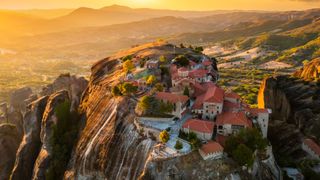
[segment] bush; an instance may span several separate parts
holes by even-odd
[[[174,148],[178,150],[181,150],[183,148],[183,144],[178,140],[177,140],[175,145]]]
[[[164,87],[161,83],[157,83],[156,85],[155,83],[154,90],[157,92],[163,92],[164,91]]]
[[[132,55],[128,55],[122,58],[122,62],[124,62],[128,60],[132,60],[133,56]]]
[[[170,137],[169,133],[165,130],[164,130],[159,134],[159,138],[162,143],[167,143],[169,141]]]
[[[166,57],[162,55],[162,56],[159,57],[159,62],[163,64],[167,64],[168,62]]]
[[[146,78],[146,82],[148,85],[152,85],[155,84],[157,80],[156,76],[152,75],[150,75]]]
[[[113,96],[122,96],[122,94],[120,88],[118,86],[114,86],[114,88],[113,86],[111,92]]]
[[[124,62],[123,65],[123,69],[127,72],[128,72],[132,71],[135,67],[132,61],[130,60],[128,60]]]
[[[72,149],[76,141],[79,128],[79,116],[77,112],[70,112],[71,105],[70,101],[65,101],[57,106],[55,109],[55,114],[57,118],[57,123],[53,127],[52,135],[50,138],[49,144],[52,146],[52,155],[50,165],[45,175],[47,180],[51,180],[62,179],[70,158],[71,156]]]
[[[189,60],[183,55],[179,55],[179,56],[175,58],[176,63],[180,66],[188,66],[189,64]]]
[[[124,95],[130,95],[137,92],[138,88],[138,87],[133,85],[132,83],[126,82],[121,85],[118,86],[120,86],[121,94]]]

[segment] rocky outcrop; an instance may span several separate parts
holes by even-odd
[[[307,80],[311,80],[318,79],[320,78],[320,58],[316,58],[318,59],[315,59],[306,64],[304,67],[294,73],[293,76]]]
[[[40,139],[42,145],[40,151],[40,152],[35,162],[32,179],[37,180],[45,179],[45,174],[49,166],[50,159],[52,152],[52,147],[50,143],[50,139],[52,135],[53,126],[57,123],[58,120],[55,114],[55,107],[69,99],[68,92],[66,91],[59,91],[59,92],[52,94],[49,98],[44,111],[42,120],[41,124]]]
[[[41,126],[42,118],[47,102],[49,96],[44,96],[46,97],[41,98],[29,105],[28,110],[24,118],[24,130],[25,134],[18,150],[14,168],[12,172],[11,179],[14,180],[27,179],[31,179],[33,170],[34,164],[39,152],[41,146],[40,135]]]
[[[62,75],[52,84],[47,86],[40,94],[40,98],[37,99],[38,95],[34,95],[26,92],[31,92],[26,89],[17,91],[14,94],[20,94],[21,100],[23,103],[17,101],[15,106],[1,106],[3,110],[7,109],[6,117],[8,117],[8,121],[15,124],[17,133],[18,136],[23,137],[21,143],[18,141],[20,144],[19,149],[12,151],[18,155],[13,157],[14,167],[11,174],[11,179],[45,179],[45,173],[49,165],[52,148],[49,142],[52,135],[52,127],[57,121],[55,114],[55,107],[66,100],[70,100],[72,103],[72,109],[77,110],[80,102],[81,96],[86,87],[87,83],[85,79],[74,76],[66,75]],[[1,163],[5,156],[0,156]],[[30,104],[26,107],[22,106],[26,104]]]
[[[268,137],[272,143],[277,154],[282,154],[293,157],[303,157],[303,153],[301,150],[301,143],[304,136],[310,136],[320,139],[320,135],[319,131],[320,125],[320,84],[315,82],[302,80],[294,77],[284,76],[266,78],[261,85],[258,97],[258,104],[260,108],[270,108],[272,111]]]
[[[168,179],[172,180],[179,179],[215,179],[219,180],[225,179],[226,176],[233,172],[233,170],[238,167],[231,159],[213,160],[204,161],[198,152],[195,151],[190,154],[183,156],[175,158],[171,158],[166,160],[155,160],[149,159],[146,166],[144,171],[140,178],[142,180],[147,180],[151,179],[158,180]],[[242,175],[243,179],[250,179],[250,175],[240,170],[239,172]]]
[[[31,89],[32,88],[26,87],[24,88],[18,89],[14,91],[13,92],[10,97],[10,103],[9,101],[10,107],[11,107],[9,111],[11,111],[11,109],[15,109],[13,110],[18,111],[24,113],[26,110],[27,103],[24,101],[27,100],[33,93]]]
[[[43,96],[50,95],[54,93],[62,90],[66,90],[68,92],[69,96],[71,99],[71,110],[76,110],[80,102],[80,99],[82,94],[88,83],[87,80],[82,77],[78,77],[73,75],[67,74],[62,74],[51,84],[50,84],[43,88],[39,95]]]
[[[18,132],[15,126],[11,124],[1,124],[0,127],[0,179],[9,179],[10,174],[13,167],[17,149],[18,149],[20,141],[21,140],[18,134]]]

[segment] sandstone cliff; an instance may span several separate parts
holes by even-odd
[[[320,58],[317,58],[308,63],[302,68],[294,73],[293,76],[307,80],[319,79],[320,77]]]
[[[10,174],[12,179],[45,179],[44,175],[47,170],[52,148],[49,142],[52,135],[52,127],[57,121],[55,114],[55,107],[66,100],[70,100],[72,104],[72,110],[77,110],[79,105],[81,96],[87,85],[87,81],[85,79],[68,75],[62,75],[50,85],[49,85],[39,94],[33,94],[30,88],[24,88],[14,91],[11,96],[9,104],[5,103],[1,104],[1,109],[3,120],[0,124],[1,141],[0,146],[1,155],[0,158],[0,179],[9,179]],[[1,163],[6,163],[2,167]]]
[[[320,83],[315,81],[309,81],[303,80],[318,76],[315,70],[319,68],[319,65],[313,66],[318,63],[320,59],[316,59],[308,64],[308,65],[301,70],[297,71],[292,77],[286,76],[271,77],[264,80],[260,88],[258,99],[259,108],[268,108],[272,109],[271,120],[269,126],[270,126],[268,136],[274,146],[274,148],[278,155],[296,157],[297,161],[301,157],[305,156],[304,152],[301,149],[301,143],[304,137],[308,136],[320,139],[320,135],[319,131],[320,127]]]
[[[9,176],[11,172],[12,168],[14,164],[15,153],[19,145],[20,139],[18,132],[15,126],[11,124],[1,124],[0,127],[0,179],[9,179]]]

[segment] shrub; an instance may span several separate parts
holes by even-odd
[[[156,76],[152,75],[149,75],[146,79],[146,83],[149,85],[154,85],[152,84],[156,83],[157,79]]]
[[[179,55],[179,56],[175,58],[176,63],[180,66],[188,66],[189,64],[189,60],[183,55]]]
[[[163,92],[164,90],[164,88],[162,84],[161,83],[157,83],[157,85],[156,83],[154,87],[155,91],[159,92]]]
[[[178,140],[177,140],[175,145],[174,148],[178,150],[181,150],[183,148],[183,144]]]
[[[114,88],[113,86],[111,92],[113,96],[121,96],[122,94],[120,88],[118,86],[114,86]]]
[[[137,92],[138,88],[138,87],[133,85],[132,83],[126,82],[124,83],[121,85],[120,84],[121,94],[124,95],[130,95]]]
[[[169,141],[170,137],[169,133],[165,130],[164,130],[159,134],[159,138],[162,143],[167,143]]]
[[[123,65],[123,69],[127,72],[128,72],[132,71],[135,67],[132,61],[130,60],[128,60],[124,62]]]
[[[166,57],[162,55],[162,56],[159,57],[159,62],[163,64],[166,64],[168,62]]]
[[[122,58],[122,62],[124,62],[128,60],[132,60],[133,56],[132,55],[128,55]]]

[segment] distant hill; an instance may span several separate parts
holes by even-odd
[[[17,12],[22,13],[33,16],[41,18],[50,19],[56,18],[61,16],[65,16],[75,10],[73,9],[32,9],[28,10],[14,10]]]
[[[152,9],[142,8],[134,9],[129,7],[116,5],[112,5],[98,9],[83,7],[76,9],[69,13],[65,15],[58,17],[50,19],[39,24],[35,23],[28,25],[31,27],[37,26],[37,28],[32,28],[32,33],[43,33],[63,31],[77,28],[86,27],[96,27],[116,24],[120,24],[144,20],[152,18],[167,16],[182,17],[186,18],[206,16],[220,13],[233,12],[235,11],[184,11],[170,10]],[[35,15],[49,16],[53,14],[55,10],[48,11],[43,10],[39,11],[27,11],[27,13]],[[64,13],[71,10],[60,10],[63,12],[56,12],[59,13]]]

